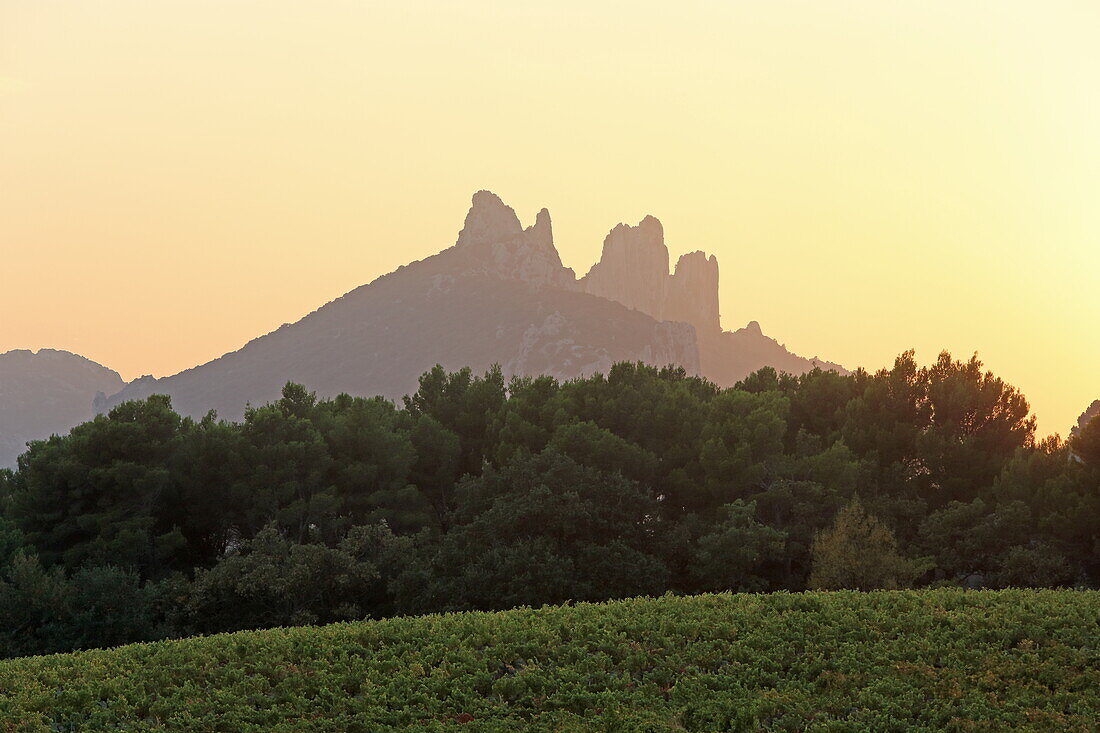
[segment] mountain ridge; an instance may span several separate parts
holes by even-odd
[[[697,250],[681,254],[672,270],[661,221],[649,215],[633,226],[620,223],[609,231],[599,260],[581,278],[563,264],[554,243],[551,216],[544,207],[525,228],[514,210],[489,190],[476,191],[454,244],[433,255],[405,264],[317,307],[299,319],[251,339],[234,351],[165,377],[142,376],[126,384],[117,373],[78,355],[46,349],[36,353],[68,354],[73,363],[98,366],[97,378],[74,383],[64,374],[39,369],[42,378],[55,383],[27,391],[26,377],[0,376],[0,466],[13,464],[26,441],[60,433],[124,401],[165,392],[182,414],[199,417],[214,409],[224,419],[241,419],[246,407],[276,399],[286,381],[300,382],[325,397],[345,392],[398,399],[416,389],[418,376],[438,363],[451,370],[467,366],[480,372],[498,363],[507,376],[546,374],[562,380],[607,371],[616,361],[640,361],[659,366],[672,364],[728,387],[764,365],[797,374],[816,367],[846,371],[835,363],[802,358],[762,333],[757,321],[734,331],[722,331],[718,306],[718,258]],[[17,350],[0,356],[10,363],[37,352]],[[62,396],[68,407],[60,412],[49,406]]]
[[[60,349],[41,348],[37,350],[15,349],[0,354],[0,467],[13,466],[28,441],[47,438],[52,434],[64,432],[79,423],[94,416],[92,397],[98,392],[116,392],[127,384],[118,373],[86,357]]]
[[[212,408],[231,420],[242,415],[245,406],[276,398],[283,383],[296,380],[325,395],[343,391],[396,398],[415,390],[417,376],[438,363],[450,368],[484,369],[499,363],[506,374],[546,374],[565,380],[604,370],[620,360],[677,365],[727,386],[767,364],[799,374],[816,366],[758,332],[721,331],[718,312],[718,267],[716,258],[700,252],[685,254],[670,274],[660,221],[649,215],[635,228],[621,223],[609,232],[602,257],[582,279],[562,263],[555,247],[550,212],[542,208],[525,228],[514,210],[489,190],[476,191],[455,244],[433,255],[397,268],[262,336],[218,358],[168,377],[137,379],[112,396],[97,400],[97,411],[157,392],[167,392],[181,412],[197,416]],[[630,259],[647,246],[655,268],[644,272],[630,265]],[[660,302],[645,303],[638,296],[650,288],[659,279]],[[666,307],[681,320],[663,319]],[[826,361],[821,367],[843,369]]]

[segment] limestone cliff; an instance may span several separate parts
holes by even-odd
[[[518,280],[533,284],[569,288],[575,287],[575,276],[572,270],[563,266],[554,244],[549,212],[544,208],[539,211],[534,224],[524,230],[513,209],[504,204],[500,198],[491,192],[483,190],[474,194],[471,206],[455,246],[467,255],[472,265],[458,274],[480,274]]]
[[[702,250],[681,256],[669,281],[663,315],[665,320],[686,322],[693,324],[702,337],[721,331],[719,311],[719,270],[717,258],[713,255],[708,257]]]
[[[736,331],[723,331],[720,324],[719,303],[719,266],[716,257],[697,251],[681,255],[673,272],[669,274],[669,256],[661,223],[653,216],[646,216],[637,226],[618,224],[605,238],[601,258],[579,282],[585,292],[616,301],[661,321],[687,323],[694,328],[700,356],[700,373],[721,386],[730,386],[762,366],[771,366],[781,371],[799,375],[816,367],[845,372],[839,365],[827,361],[800,357],[763,333],[755,321]]]
[[[720,332],[718,304],[718,260],[700,251],[680,257],[673,274],[669,274],[669,255],[661,222],[652,216],[646,216],[637,226],[619,224],[610,231],[604,242],[601,258],[580,282],[585,292],[616,301],[663,321],[678,321],[688,323],[701,333]]]
[[[636,227],[619,223],[610,231],[604,240],[601,258],[580,282],[585,292],[615,301],[647,314],[659,320],[664,320],[663,316],[669,275],[669,254],[664,242],[663,227],[657,219],[647,215]]]

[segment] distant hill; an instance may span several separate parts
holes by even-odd
[[[672,596],[489,613],[449,614],[236,633],[0,662],[0,720],[13,730],[433,731],[550,731],[1037,730],[1088,731],[1100,717],[1100,696],[1095,694],[1098,593],[1090,591],[941,590]]]
[[[620,224],[607,236],[601,261],[580,281],[563,265],[554,246],[549,212],[540,210],[533,225],[524,229],[514,211],[489,191],[475,193],[471,207],[455,245],[431,257],[404,266],[220,358],[166,378],[142,377],[96,405],[98,410],[155,393],[169,393],[178,411],[198,416],[213,408],[224,418],[240,419],[246,406],[274,400],[287,379],[302,383],[326,397],[342,392],[398,398],[415,390],[419,375],[437,363],[451,369],[468,366],[481,371],[498,362],[506,374],[547,374],[566,379],[606,370],[616,361],[641,361],[657,365],[676,364],[728,386],[765,364],[796,374],[812,369],[816,362],[795,355],[761,333],[758,325],[723,333],[718,322],[718,261],[699,252],[683,256],[671,275],[660,222],[649,216],[635,228]],[[823,368],[842,369],[833,363],[819,362]]]
[[[735,331],[723,331],[704,336],[700,339],[702,372],[708,379],[722,386],[730,386],[764,366],[771,366],[778,371],[798,375],[815,368],[847,374],[847,370],[838,364],[815,357],[805,358],[792,353],[784,345],[762,333],[759,322],[753,321],[746,326]]]
[[[98,392],[109,394],[119,391],[125,383],[118,373],[86,358],[66,351],[42,349],[37,352],[26,350],[15,350],[0,354],[0,468],[13,466],[29,440],[46,438],[55,433],[63,433],[93,416],[93,400]]]

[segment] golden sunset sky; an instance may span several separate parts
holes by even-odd
[[[247,2],[236,0],[0,0],[0,349],[53,347],[74,351],[118,370],[125,377],[169,374],[219,356],[398,266],[453,244],[474,190],[493,189],[529,224],[540,207],[549,207],[562,260],[581,274],[598,258],[604,234],[618,221],[635,223],[649,212],[662,220],[672,256],[698,248],[717,254],[722,268],[721,317],[731,330],[753,320],[795,352],[876,370],[910,347],[925,364],[944,348],[963,358],[973,353],[1030,397],[1043,433],[1063,433],[1100,390],[1100,2],[1077,2],[781,2],[572,2]]]

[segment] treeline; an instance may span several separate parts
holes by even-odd
[[[880,373],[781,375],[766,367],[726,391],[678,369],[619,363],[606,374],[560,384],[550,377],[504,379],[498,369],[481,375],[432,369],[400,407],[380,398],[339,397],[321,401],[299,385],[287,384],[279,401],[248,410],[242,423],[179,417],[163,395],[124,404],[64,435],[31,444],[13,472],[0,472],[0,656],[24,655],[199,633],[463,609],[490,609],[653,594],[847,587],[867,589],[937,584],[980,586],[1096,586],[1100,572],[1100,421],[1093,421],[1067,445],[1056,438],[1037,441],[1028,403],[1016,389],[984,370],[978,360],[956,361],[946,354],[922,369],[909,352]]]

